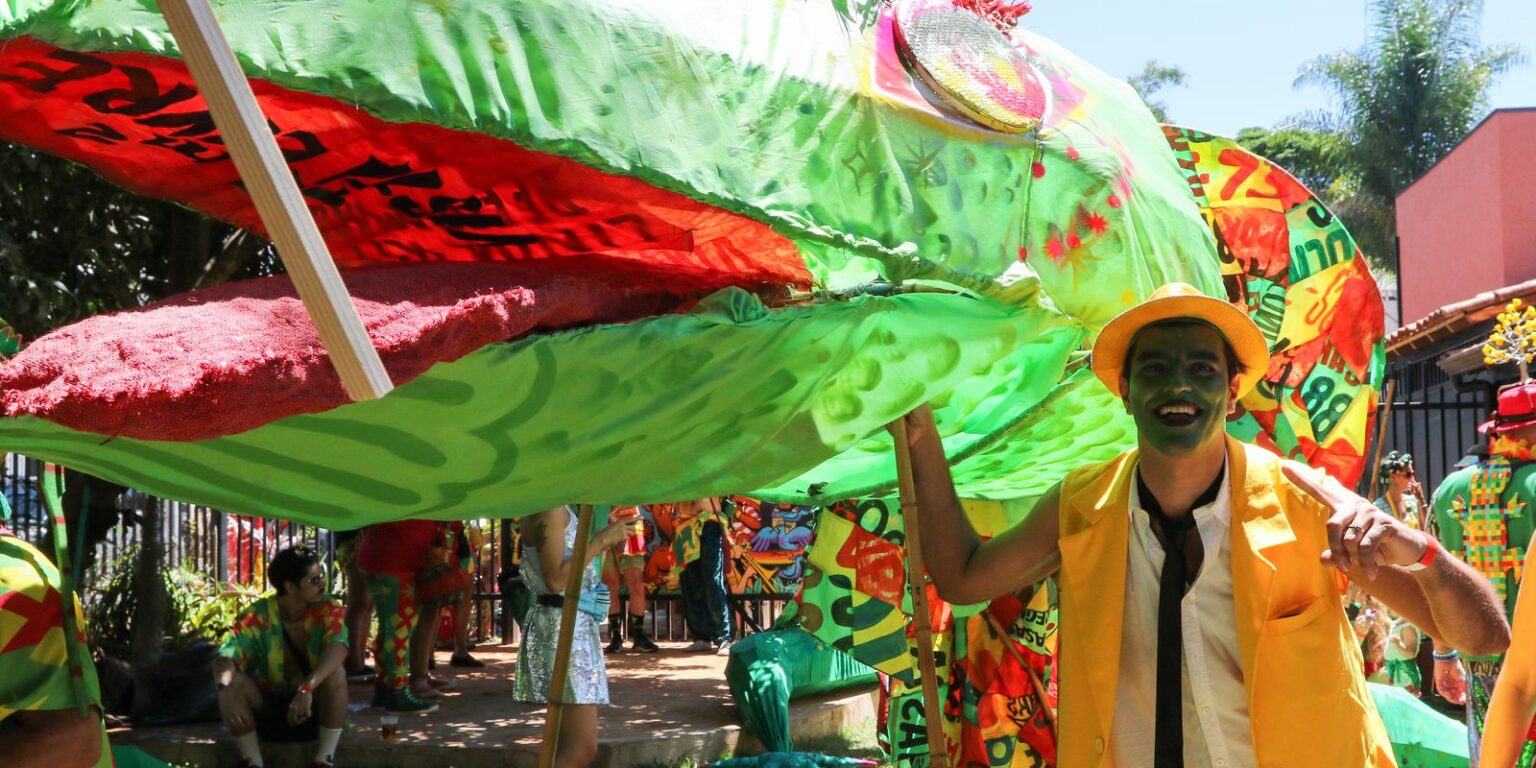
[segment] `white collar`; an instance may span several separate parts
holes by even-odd
[[[1213,523],[1218,523],[1224,528],[1229,527],[1231,511],[1230,496],[1230,487],[1227,462],[1224,456],[1218,495],[1210,503],[1197,507],[1192,511],[1197,525],[1204,528]],[[1141,501],[1138,483],[1133,480],[1140,475],[1140,466],[1138,462],[1130,489],[1129,500],[1129,507],[1133,516],[1138,512],[1143,516],[1149,515]]]

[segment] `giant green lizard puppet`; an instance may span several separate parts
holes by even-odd
[[[1132,90],[984,3],[702,0],[301,1],[274,3],[229,0],[214,7],[398,388],[382,400],[349,404],[285,277],[231,284],[56,330],[0,367],[0,445],[169,497],[338,529],[409,517],[511,517],[566,501],[637,502],[737,491],[805,502],[884,493],[895,483],[890,441],[880,427],[919,403],[933,402],[965,496],[1027,500],[1077,464],[1112,455],[1130,443],[1129,419],[1082,366],[1082,349],[1101,323],[1171,279],[1234,299],[1263,319],[1277,362],[1233,430],[1354,478],[1379,371],[1379,298],[1344,230],[1291,177],[1221,139],[1158,126]],[[259,231],[261,226],[160,16],[143,0],[13,0],[0,15],[0,138],[84,162],[128,190],[167,198]],[[1333,329],[1362,328],[1343,351]]]

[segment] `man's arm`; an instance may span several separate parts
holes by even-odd
[[[339,644],[335,643],[327,645],[322,651],[317,663],[312,672],[302,683],[312,689],[317,687],[332,673],[339,669],[345,661],[349,650],[348,644],[344,641]]]
[[[227,656],[219,655],[212,662],[214,682],[217,690],[216,697],[221,718],[226,727],[232,734],[239,735],[250,732],[255,728],[254,713],[251,705],[245,698],[239,686],[234,685],[237,669],[234,660]]]
[[[1449,554],[1442,552],[1431,566],[1422,571],[1411,573],[1399,567],[1382,566],[1373,580],[1368,578],[1356,580],[1362,589],[1379,599],[1396,614],[1407,619],[1442,644],[1475,655],[1488,655],[1502,652],[1509,642],[1509,631],[1496,595],[1487,581],[1469,567]]]
[[[1490,584],[1469,566],[1443,550],[1427,568],[1413,573],[1401,567],[1418,562],[1430,544],[1428,534],[1414,530],[1323,474],[1288,461],[1283,469],[1288,478],[1332,511],[1327,523],[1329,549],[1322,554],[1322,561],[1350,575],[1364,590],[1383,601],[1389,608],[1444,643],[1474,655],[1498,654],[1508,647],[1510,634],[1504,612]]]
[[[291,701],[288,714],[288,721],[291,725],[296,726],[312,717],[315,698],[315,689],[332,674],[337,672],[348,656],[349,649],[344,632],[339,643],[334,642],[325,646],[311,674],[301,682],[301,686]]]
[[[1466,703],[1466,673],[1458,653],[1449,646],[1431,636],[1434,654],[1433,665],[1433,675],[1434,689],[1446,700],[1453,704],[1461,705]]]
[[[92,704],[86,717],[80,717],[74,709],[36,710],[14,712],[7,719],[17,727],[7,728],[0,736],[0,752],[5,755],[5,764],[17,768],[88,768],[95,765],[102,753],[101,712]]]
[[[220,655],[214,657],[212,662],[213,678],[216,688],[222,690],[233,682],[233,676],[236,670],[236,666],[233,660],[227,656]]]
[[[1059,485],[1051,487],[1022,522],[990,540],[983,543],[962,510],[931,410],[924,404],[905,417],[911,453],[923,559],[940,597],[955,604],[973,604],[1018,591],[1059,569],[1058,530]]]

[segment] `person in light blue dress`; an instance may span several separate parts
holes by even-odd
[[[594,559],[620,542],[631,532],[628,518],[612,520],[588,545],[586,563],[572,563],[578,523],[576,514],[569,507],[558,507],[523,519],[519,527],[522,550],[520,568],[522,580],[535,597],[528,611],[516,665],[513,695],[517,701],[546,705],[553,671],[567,583],[571,566],[583,567],[583,572],[566,685],[562,699],[564,703],[556,766],[586,766],[597,754],[597,705],[609,703],[607,679],[599,635],[599,622],[606,620],[608,595]]]

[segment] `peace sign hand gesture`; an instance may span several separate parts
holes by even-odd
[[[1407,565],[1417,562],[1424,554],[1429,544],[1425,534],[1411,528],[1358,495],[1345,488],[1325,473],[1292,461],[1285,461],[1282,468],[1287,478],[1332,510],[1327,525],[1329,549],[1322,553],[1322,561],[1348,574],[1356,567],[1361,568],[1367,581],[1373,581],[1382,565]]]

